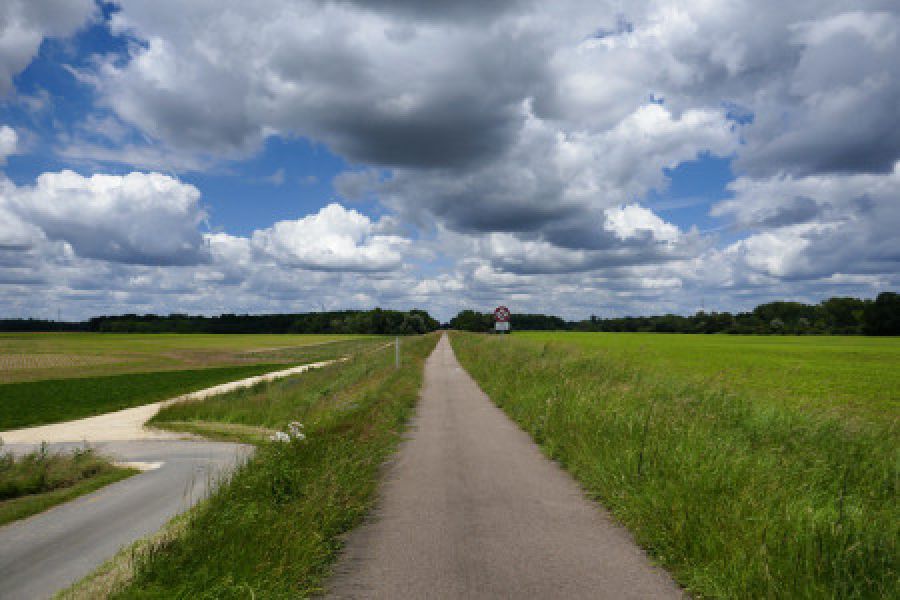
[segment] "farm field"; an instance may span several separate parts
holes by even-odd
[[[40,334],[0,335],[0,431],[69,420],[154,402],[221,383],[281,369],[287,366],[331,359],[376,346],[384,339],[379,336],[274,335]],[[65,366],[47,367],[47,360],[60,361]],[[23,368],[22,356],[29,357]]]
[[[452,332],[451,341],[460,361],[494,402],[531,434],[548,455],[561,463],[634,534],[639,543],[692,593],[700,597],[747,598],[878,598],[898,596],[900,505],[897,500],[900,339],[526,332],[500,337]]]
[[[193,369],[216,366],[228,366],[267,363],[290,363],[306,354],[315,346],[340,342],[377,339],[379,336],[298,334],[128,334],[106,333],[0,333],[0,383],[6,383],[54,378],[85,377],[125,373]]]

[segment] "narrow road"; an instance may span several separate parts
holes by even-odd
[[[158,468],[144,472],[32,517],[0,527],[0,599],[9,600],[47,598],[83,577],[116,553],[121,547],[156,531],[170,519],[203,498],[210,483],[248,456],[252,448],[230,443],[163,441],[120,441],[93,444],[100,453],[124,461],[147,463],[162,463]],[[50,444],[50,451],[70,449],[80,444]],[[5,451],[22,452],[32,447],[24,445],[3,446]]]
[[[602,508],[587,499],[573,479],[557,465],[544,457],[532,440],[483,394],[457,361],[445,336],[426,363],[424,390],[412,430],[388,471],[376,512],[370,522],[351,533],[329,588],[331,598],[575,598],[646,599],[682,597],[679,589],[664,571],[653,566],[628,533],[614,523]]]

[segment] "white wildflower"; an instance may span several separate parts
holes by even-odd
[[[291,438],[289,435],[281,431],[277,431],[272,435],[268,438],[272,441],[283,442],[289,442]]]
[[[295,439],[301,441],[306,439],[306,435],[303,431],[304,425],[296,421],[289,423],[288,428],[289,435]]]

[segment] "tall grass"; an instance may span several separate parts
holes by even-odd
[[[0,525],[35,514],[55,505],[136,473],[134,469],[124,469],[115,466],[89,448],[76,449],[71,453],[50,453],[44,444],[38,450],[19,456],[4,451],[0,444]]]
[[[404,339],[402,367],[394,369],[393,348],[359,354],[350,360],[251,390],[166,410],[156,421],[222,421],[283,428],[291,421],[304,422],[307,439],[260,444],[253,459],[243,467],[192,515],[180,536],[159,542],[137,561],[132,582],[113,596],[121,598],[302,598],[318,591],[340,547],[339,535],[360,521],[372,503],[380,466],[391,452],[418,396],[425,359],[437,341],[436,335]]]
[[[453,333],[451,341],[459,359],[488,395],[540,443],[546,453],[566,466],[590,493],[636,534],[636,539],[690,591],[700,597],[744,598],[883,598],[900,596],[897,541],[900,537],[900,510],[897,502],[898,454],[896,413],[878,422],[847,424],[825,411],[818,413],[755,398],[708,382],[687,381],[624,357],[594,352],[569,344]]]

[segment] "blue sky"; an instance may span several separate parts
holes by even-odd
[[[549,312],[569,316],[690,312],[699,307],[738,311],[770,299],[819,300],[830,295],[870,295],[896,287],[900,188],[899,8],[888,0],[865,0],[849,10],[844,2],[721,2],[718,7],[678,2],[635,2],[624,14],[617,2],[461,3],[454,8],[361,0],[245,3],[129,1],[100,5],[90,0],[9,0],[0,11],[0,308],[6,316],[53,314],[59,307],[74,318],[113,312],[262,312],[368,306],[423,307],[446,319],[461,308],[505,303],[515,310]]]

